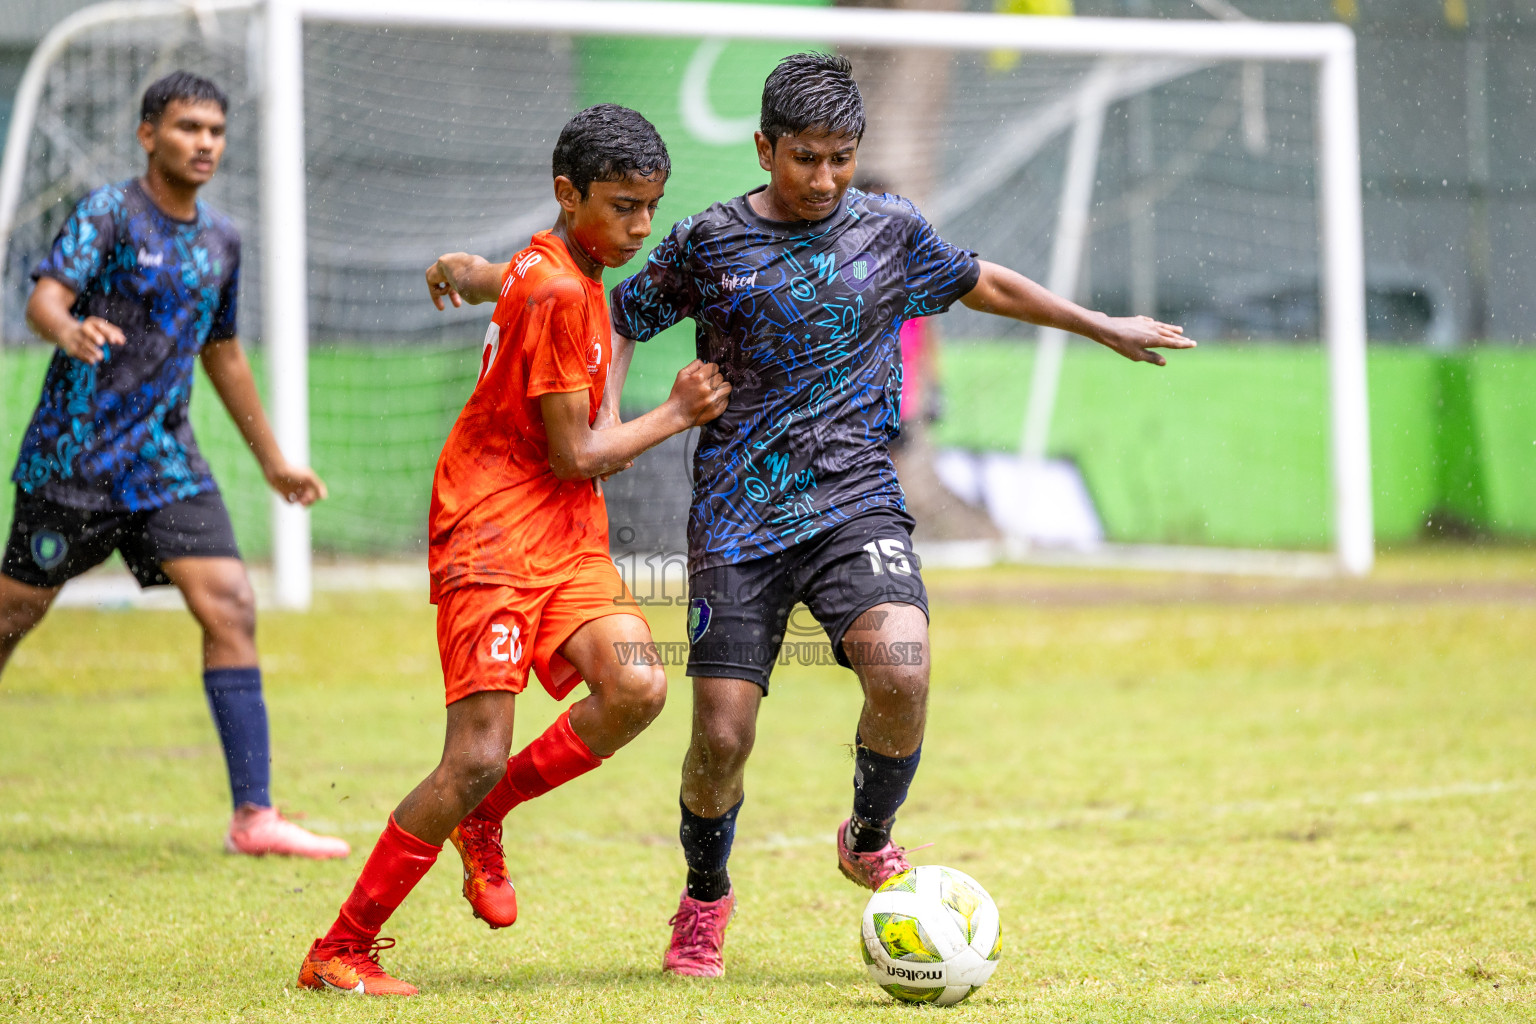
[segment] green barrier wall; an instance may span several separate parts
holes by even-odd
[[[1508,349],[1482,349],[1468,358],[1473,380],[1473,411],[1477,456],[1482,469],[1486,496],[1486,511],[1480,524],[1498,535],[1536,538],[1536,352]]]
[[[1317,349],[1213,346],[1174,357],[1166,369],[1125,362],[1085,345],[1073,345],[1066,356],[1052,452],[1078,462],[1113,539],[1131,542],[1168,542],[1269,547],[1325,547],[1330,534],[1326,436],[1326,366]],[[1419,536],[1427,519],[1447,516],[1498,537],[1536,539],[1536,350],[1484,347],[1462,356],[1383,348],[1372,350],[1369,365],[1376,528],[1381,543],[1401,543]],[[314,510],[314,537],[319,550],[352,556],[422,551],[432,472],[441,444],[474,380],[479,348],[371,348],[360,345],[318,349],[311,362],[314,461],[333,495]],[[1012,343],[950,343],[942,353],[946,415],[935,431],[938,443],[996,452],[1017,448],[1033,347]],[[194,387],[193,426],[227,496],[243,548],[257,558],[268,551],[269,499],[255,466],[206,380]],[[48,353],[37,346],[0,352],[0,449],[9,468],[37,394]],[[692,355],[689,340],[661,338],[644,350],[625,403],[646,408],[665,398],[674,369]],[[0,488],[0,509],[7,519],[13,493]]]
[[[1111,536],[1117,540],[1271,547],[1321,547],[1331,534],[1327,446],[1326,361],[1320,349],[1214,346],[1189,354],[1172,353],[1166,369],[1126,362],[1078,343],[1067,351],[1051,452],[1079,463]],[[1536,538],[1536,350],[1489,348],[1454,356],[1383,347],[1370,351],[1369,374],[1375,520],[1379,542],[1398,543],[1420,536],[1427,519],[1449,514],[1465,525],[1507,537]],[[939,444],[1005,452],[1017,448],[1032,361],[1031,346],[1003,343],[950,343],[943,352],[944,397],[948,415],[935,431]]]

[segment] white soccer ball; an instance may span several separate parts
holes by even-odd
[[[938,866],[920,866],[888,879],[871,897],[862,915],[861,954],[871,979],[888,993],[902,1002],[953,1005],[967,998],[992,976],[1002,951],[998,908],[985,889],[970,876],[955,869]]]

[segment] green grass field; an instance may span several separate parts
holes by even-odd
[[[0,685],[0,1019],[26,1021],[902,1021],[1529,1021],[1536,1012],[1536,765],[1531,761],[1536,724],[1536,551],[1442,549],[1389,556],[1367,584],[1248,582],[1010,569],[931,573],[936,671],[923,769],[897,830],[900,841],[935,844],[914,859],[964,868],[990,888],[1004,915],[1004,959],[991,985],[950,1011],[897,1006],[865,980],[855,947],[861,893],[836,873],[831,833],[848,808],[857,683],[837,669],[784,668],[766,702],[733,864],[739,900],[723,983],[664,979],[657,968],[682,875],[674,798],[690,703],[686,680],[674,669],[671,704],[653,728],[605,768],[513,814],[508,853],[523,905],[516,928],[492,934],[468,914],[451,849],[385,930],[401,941],[384,963],[425,990],[417,1001],[360,1000],[294,990],[299,955],[331,919],[391,806],[437,759],[443,717],[431,611],[421,598],[392,594],[330,596],[310,615],[265,614],[261,623],[280,803],[358,847],[349,862],[318,864],[229,858],[218,851],[227,811],[221,762],[198,682],[196,632],[181,613],[59,611],[23,646]],[[542,693],[522,702],[519,735],[527,739],[556,713]],[[680,610],[653,611],[658,638],[681,639]]]

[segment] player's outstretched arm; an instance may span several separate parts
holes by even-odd
[[[431,299],[438,310],[443,310],[445,297],[457,308],[464,303],[476,304],[497,300],[508,267],[508,263],[493,264],[478,256],[460,252],[441,255],[426,271],[426,280]]]
[[[678,373],[668,400],[661,405],[636,419],[597,431],[588,424],[590,400],[586,390],[542,395],[539,399],[549,445],[549,462],[556,476],[563,480],[579,480],[611,474],[634,460],[638,455],[675,434],[717,418],[726,408],[731,388],[714,364],[695,360]]]
[[[1037,283],[1005,267],[981,260],[981,274],[975,287],[961,299],[967,307],[1077,334],[1099,343],[1134,361],[1144,361],[1161,366],[1167,361],[1155,348],[1184,349],[1196,347],[1196,342],[1182,336],[1182,327],[1163,323],[1146,316],[1114,317],[1086,309],[1051,292]]]
[[[29,327],[42,339],[57,346],[70,356],[89,364],[99,363],[104,357],[107,345],[122,346],[126,340],[124,333],[115,325],[94,315],[78,321],[71,312],[77,294],[59,280],[43,276],[37,282],[27,304],[26,317]]]
[[[291,465],[283,456],[262,406],[250,366],[237,338],[207,342],[202,349],[201,359],[210,381],[256,459],[269,485],[287,501],[307,506],[327,496],[325,484],[311,468]]]

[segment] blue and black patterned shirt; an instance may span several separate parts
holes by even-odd
[[[695,480],[689,526],[690,568],[693,572],[775,554],[869,509],[905,506],[887,447],[898,431],[902,372],[898,335],[904,321],[941,312],[975,287],[981,270],[975,254],[944,242],[909,201],[895,196],[872,196],[850,189],[838,211],[819,223],[784,224],[760,218],[743,195],[680,222],[650,255],[644,268],[614,289],[611,305],[614,332],[641,342],[685,318],[695,319],[698,358],[718,363],[734,389],[726,413],[703,427],[695,456]]]
[[[98,316],[122,329],[126,344],[106,347],[104,360],[93,366],[56,351],[48,368],[40,400],[25,435],[13,479],[21,490],[79,509],[136,511],[158,508],[217,487],[196,445],[187,412],[195,361],[206,342],[234,337],[241,238],[229,218],[199,201],[197,218],[189,223],[170,218],[157,207],[136,179],[96,189],[77,205],[32,279],[53,278],[76,292],[75,317]]]

